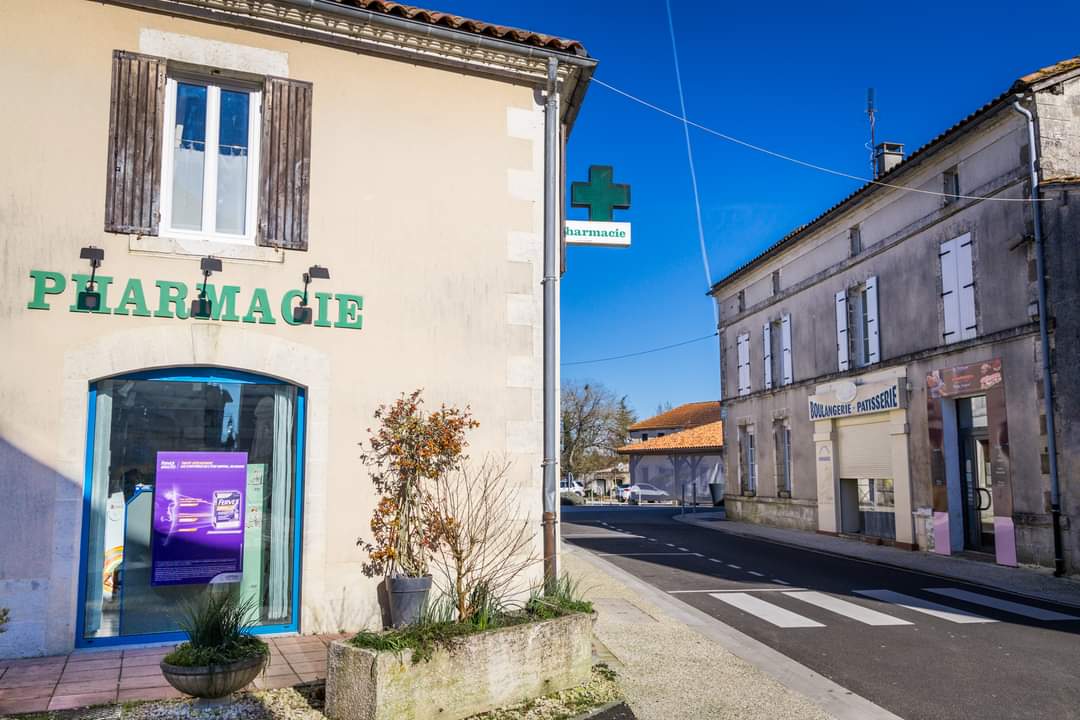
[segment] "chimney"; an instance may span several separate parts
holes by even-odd
[[[904,145],[900,143],[883,142],[876,145],[874,149],[875,165],[875,178],[880,177],[894,168],[904,160]]]

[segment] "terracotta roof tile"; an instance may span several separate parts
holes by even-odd
[[[723,424],[720,420],[679,432],[620,447],[617,451],[622,454],[663,454],[697,452],[709,450],[721,450],[723,446]]]
[[[704,401],[684,404],[653,417],[640,421],[629,427],[631,431],[659,428],[687,428],[719,420],[721,410],[719,401]]]
[[[527,45],[566,52],[581,56],[589,55],[580,41],[484,22],[447,13],[429,10],[388,0],[331,0],[345,6],[349,6],[423,23],[440,26]]]

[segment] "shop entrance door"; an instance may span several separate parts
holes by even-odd
[[[987,418],[986,395],[957,399],[957,419],[961,488],[963,507],[964,544],[966,549],[994,553],[994,512],[990,462],[990,443]]]

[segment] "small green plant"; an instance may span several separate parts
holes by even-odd
[[[242,602],[229,593],[206,593],[200,601],[184,605],[180,627],[188,635],[188,641],[180,644],[175,650],[164,658],[165,663],[179,666],[194,667],[224,664],[259,656],[269,659],[269,650],[267,644],[251,634],[257,607],[254,597]]]
[[[526,604],[526,611],[531,615],[539,619],[549,619],[572,613],[593,613],[593,606],[591,602],[585,599],[580,586],[580,582],[564,574],[555,581],[550,591],[544,592],[539,589],[533,590]]]
[[[6,631],[6,626],[10,618],[10,612],[8,608],[0,608],[0,635]]]

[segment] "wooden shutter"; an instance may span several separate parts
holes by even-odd
[[[973,268],[972,245],[970,234],[966,234],[955,240],[959,316],[960,338],[964,340],[976,337],[976,324]]]
[[[749,394],[751,385],[750,378],[749,343],[749,334],[738,335],[737,342],[738,368],[738,391],[739,395],[744,395]]]
[[[258,237],[258,245],[298,250],[308,250],[312,88],[310,83],[268,76],[265,81],[263,94]]]
[[[158,235],[161,175],[161,136],[164,119],[166,64],[164,59],[116,50],[113,54],[104,227],[106,232]]]
[[[946,344],[959,341],[961,337],[957,266],[956,241],[950,240],[942,243],[939,255],[942,281],[942,300],[944,324],[943,338]]]
[[[848,317],[847,316],[847,296],[846,291],[841,291],[835,294],[838,370],[845,371],[849,369]]]
[[[763,339],[763,351],[764,359],[763,363],[764,379],[764,386],[766,390],[772,389],[773,385],[772,368],[772,352],[771,329],[771,323],[765,323],[763,326],[762,341]]]
[[[878,291],[878,279],[875,275],[866,280],[864,299],[867,314],[866,330],[868,337],[868,352],[867,363],[872,364],[880,361],[879,314]]]
[[[792,344],[791,327],[791,316],[788,314],[784,314],[781,320],[781,341],[782,363],[782,383],[785,385],[791,384],[793,380]]]

